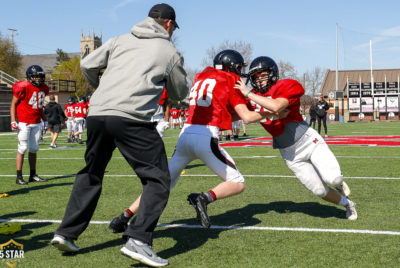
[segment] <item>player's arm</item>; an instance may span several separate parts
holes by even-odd
[[[11,122],[11,126],[12,130],[16,130],[18,129],[18,125],[16,121],[16,107],[19,100],[16,96],[13,96],[11,103],[10,112]]]
[[[17,121],[16,120],[16,107],[19,100],[16,96],[13,96],[11,103],[10,112],[11,122]]]
[[[245,104],[239,104],[235,106],[234,109],[237,115],[247,124],[260,121],[261,120],[267,117],[269,117],[275,115],[275,113],[267,112],[254,112],[249,110]],[[238,120],[240,119],[235,118],[231,119],[234,121]]]
[[[284,110],[289,106],[289,102],[287,99],[283,98],[278,98],[274,99],[261,96],[257,95],[253,93],[249,93],[249,90],[246,85],[242,80],[238,80],[235,85],[235,88],[241,90],[242,94],[246,96],[253,101],[259,105],[265,108],[274,113],[278,113]]]

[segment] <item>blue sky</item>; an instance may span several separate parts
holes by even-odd
[[[232,0],[164,0],[175,8],[180,29],[173,34],[177,36],[177,47],[183,53],[186,65],[191,68],[199,68],[208,48],[212,46],[217,47],[225,40],[234,41],[242,41],[252,44],[254,49],[253,56],[269,56],[278,61],[291,62],[300,74],[311,70],[317,66],[330,69],[336,69],[336,24],[339,24],[339,69],[370,69],[369,40],[372,40],[373,64],[374,69],[393,68],[400,68],[400,0],[338,0],[334,1],[322,0],[248,0],[244,1]],[[3,36],[10,36],[9,28],[18,29],[14,38],[21,54],[51,54],[59,47],[66,52],[79,52],[81,30],[86,35],[88,31],[103,32],[103,42],[116,35],[127,33],[133,25],[143,20],[147,15],[150,7],[162,1],[146,0],[95,0],[81,1],[71,0],[67,1],[45,0],[41,1],[14,0],[1,2],[0,31]]]

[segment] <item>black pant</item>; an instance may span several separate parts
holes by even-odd
[[[311,116],[309,125],[311,128],[311,125],[314,129],[315,128],[316,118],[317,117],[312,117]]]
[[[140,123],[126,118],[114,116],[92,116],[87,118],[88,139],[85,155],[86,166],[77,174],[63,220],[56,233],[75,240],[87,227],[94,212],[101,193],[103,176],[107,165],[116,146],[141,180],[143,188],[139,211],[124,234],[125,238],[129,236],[151,245],[153,232],[162,213],[168,201],[170,184],[171,179],[168,168],[168,163],[163,142],[152,123]],[[133,199],[137,197],[139,193],[134,193]]]
[[[317,117],[318,121],[318,132],[320,135],[321,129],[321,119],[324,127],[325,134],[327,134],[327,127],[326,122],[327,118],[326,117],[326,113],[325,115],[321,117],[319,116]]]

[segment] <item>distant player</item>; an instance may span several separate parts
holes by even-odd
[[[25,151],[26,152],[29,148],[28,160],[29,158],[30,172],[29,182],[45,182],[46,180],[39,177],[36,173],[36,168],[37,152],[39,149],[39,142],[41,135],[41,119],[45,120],[43,112],[43,105],[45,97],[49,92],[49,88],[45,83],[45,74],[42,68],[37,65],[27,67],[26,74],[27,81],[22,81],[18,82],[13,85],[13,97],[11,103],[10,113],[11,117],[11,129],[18,132],[18,149],[16,159],[16,170],[17,174],[16,183],[21,185],[25,185],[28,183],[23,179],[22,172]]]
[[[70,143],[74,141],[75,139],[74,133],[76,132],[76,126],[74,118],[74,110],[75,98],[73,97],[69,97],[67,101],[67,103],[64,107],[64,111],[65,115],[67,118],[67,126],[68,136],[67,143]]]
[[[152,122],[157,122],[156,128],[161,138],[163,137],[165,131],[169,126],[170,112],[170,108],[168,102],[168,94],[165,88],[163,92],[163,93],[158,103],[158,107],[155,113],[152,118]]]
[[[74,107],[74,117],[76,125],[76,127],[74,135],[76,137],[77,141],[79,144],[83,144],[82,137],[84,130],[85,123],[85,119],[87,115],[87,109],[86,98],[82,96],[79,98],[79,102],[74,104],[73,109]]]
[[[170,110],[170,112],[172,120],[172,126],[175,130],[178,125],[179,127],[179,117],[180,111],[177,107],[173,106]]]
[[[218,145],[219,129],[227,129],[231,127],[233,114],[237,114],[241,118],[247,122],[256,122],[271,114],[267,112],[252,112],[248,110],[243,96],[233,88],[236,81],[240,80],[240,76],[244,61],[242,56],[239,52],[232,50],[223,50],[214,57],[214,67],[208,67],[196,75],[194,83],[190,91],[189,104],[189,117],[180,134],[176,149],[169,164],[169,168],[171,176],[171,189],[175,187],[183,169],[193,160],[200,159],[215,173],[224,181],[206,193],[192,193],[188,195],[188,201],[194,207],[203,227],[208,229],[211,224],[207,212],[207,205],[211,202],[241,193],[245,189],[244,178],[236,166],[234,161],[226,151]],[[128,209],[110,222],[110,228],[115,232],[121,232],[125,229],[130,218],[139,210],[140,197]]]
[[[358,216],[355,207],[355,203],[346,197],[351,193],[348,185],[344,182],[338,161],[321,136],[303,120],[300,110],[300,98],[304,94],[304,90],[300,83],[294,80],[288,79],[279,80],[279,72],[278,67],[274,60],[268,57],[258,57],[252,61],[249,70],[249,78],[254,89],[250,92],[243,81],[238,81],[235,88],[240,89],[243,94],[249,98],[249,105],[256,111],[263,111],[268,110],[277,113],[285,109],[289,109],[290,113],[286,118],[280,119],[277,118],[267,119],[260,124],[273,136],[273,147],[278,148],[287,166],[296,176],[303,185],[314,194],[329,202],[346,207],[346,217],[350,220],[356,220]]]

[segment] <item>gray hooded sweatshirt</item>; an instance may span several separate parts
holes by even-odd
[[[183,67],[183,59],[171,42],[168,32],[152,18],[148,17],[142,22],[137,24],[131,29],[131,33],[112,38],[91,53],[81,61],[81,70],[88,81],[96,90],[92,96],[90,102],[89,116],[119,116],[142,122],[150,122],[152,116],[156,110],[158,102],[165,86],[170,99],[181,100],[187,96],[189,88],[186,77],[186,73]],[[105,68],[104,72],[99,80],[100,71]]]

